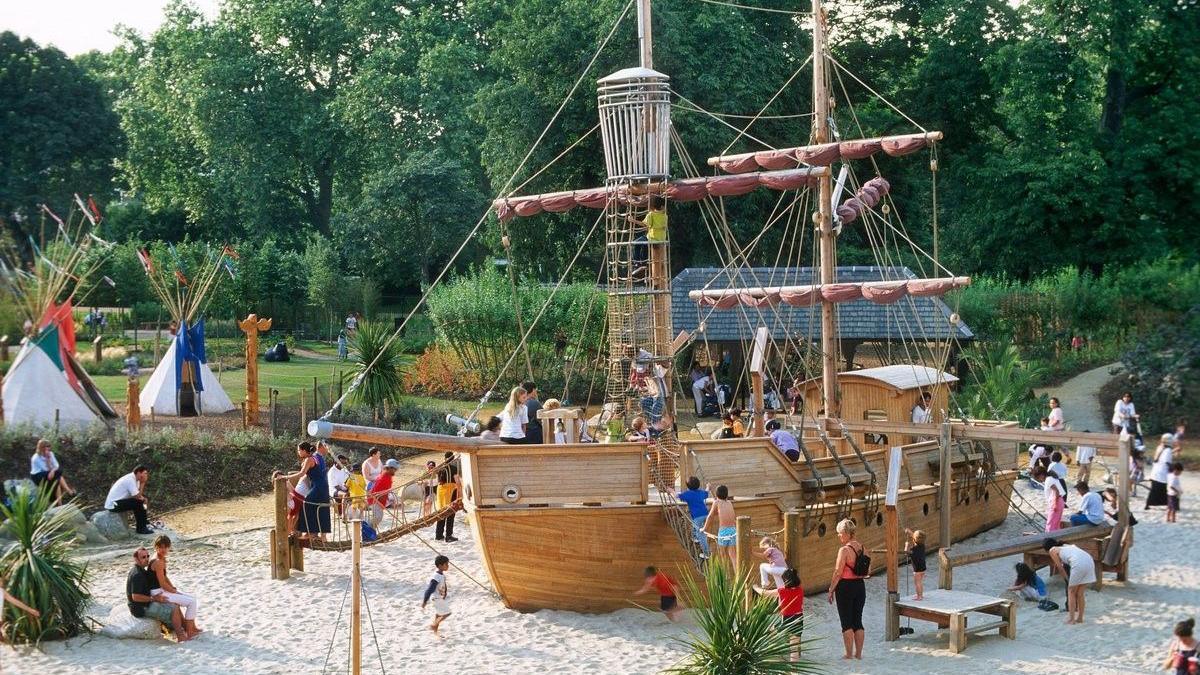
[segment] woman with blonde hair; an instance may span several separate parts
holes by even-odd
[[[512,389],[507,403],[499,415],[501,421],[500,434],[500,441],[509,444],[521,444],[525,442],[526,431],[528,424],[528,410],[524,404],[528,396],[526,390],[519,386]]]
[[[836,529],[841,545],[838,552],[828,594],[829,604],[836,603],[841,626],[845,652],[843,659],[861,659],[864,641],[864,632],[862,617],[866,597],[864,579],[869,573],[869,562],[861,543],[856,540],[856,523],[850,519],[844,519],[837,524]]]

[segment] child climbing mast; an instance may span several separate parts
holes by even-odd
[[[632,216],[629,217],[630,222],[635,225],[635,229],[644,229],[644,233],[634,239],[633,263],[633,279],[645,278],[647,258],[650,264],[650,278],[654,280],[665,281],[665,245],[667,240],[668,218],[666,212],[666,199],[659,195],[651,195],[648,202],[649,210],[643,220],[638,220]]]
[[[449,560],[447,556],[439,555],[434,560],[435,569],[424,595],[421,608],[424,609],[432,597],[435,616],[430,626],[430,630],[437,635],[441,624],[451,613],[447,599],[448,593],[448,588],[446,583],[445,574],[449,567]]]

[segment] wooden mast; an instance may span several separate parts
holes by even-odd
[[[653,70],[653,47],[651,21],[651,0],[638,0],[637,5],[638,36],[640,63],[641,67]]]
[[[829,92],[826,85],[825,36],[825,23],[821,0],[812,0],[812,11],[814,23],[813,36],[813,74],[814,144],[829,143],[829,117],[830,107]],[[821,337],[823,394],[826,418],[840,417],[840,404],[837,387],[837,353],[838,339],[834,303],[821,299]],[[818,212],[814,214],[819,243],[820,285],[835,284],[836,236],[833,227],[832,194],[832,172],[827,172],[819,178]]]

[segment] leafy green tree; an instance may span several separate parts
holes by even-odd
[[[112,193],[113,160],[120,148],[120,132],[117,120],[96,81],[58,49],[41,47],[8,31],[0,32],[0,130],[0,220],[18,240],[39,232],[39,205],[45,203],[66,219],[74,193],[94,195],[102,205]]]

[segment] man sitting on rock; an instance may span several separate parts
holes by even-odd
[[[152,573],[147,569],[150,561],[147,549],[139,547],[134,553],[134,565],[128,574],[126,589],[128,607],[131,615],[137,618],[151,618],[164,625],[169,625],[180,643],[191,638],[184,628],[182,611],[178,605],[154,601],[151,595],[152,584],[151,577]]]
[[[105,508],[109,511],[116,513],[127,511],[133,511],[136,519],[136,530],[138,534],[147,535],[154,533],[149,527],[147,511],[148,501],[144,494],[145,486],[148,481],[149,469],[143,465],[138,465],[132,472],[121,477],[111,487],[105,502]]]

